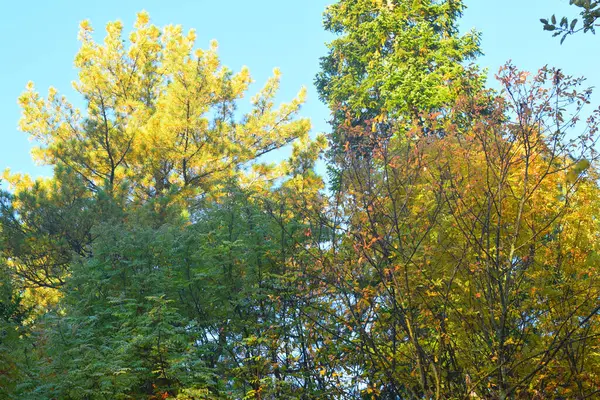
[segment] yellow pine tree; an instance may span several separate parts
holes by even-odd
[[[37,160],[50,165],[64,165],[79,175],[91,189],[125,190],[128,196],[140,199],[147,198],[173,186],[207,190],[216,182],[232,175],[242,165],[307,134],[310,128],[308,119],[295,119],[305,96],[304,88],[292,102],[275,107],[274,100],[281,78],[277,69],[261,91],[252,100],[251,110],[239,121],[235,114],[236,104],[245,94],[252,81],[247,67],[236,73],[221,65],[217,53],[217,44],[213,41],[207,51],[194,49],[196,36],[193,30],[185,34],[180,26],[167,26],[162,30],[150,24],[148,13],[140,12],[129,38],[130,45],[126,48],[121,22],[108,23],[104,43],[94,42],[91,25],[87,21],[81,22],[79,38],[83,43],[74,61],[80,76],[74,87],[85,100],[86,110],[78,109],[51,87],[47,97],[43,99],[30,82],[19,101],[23,111],[19,127],[40,144],[34,155]]]

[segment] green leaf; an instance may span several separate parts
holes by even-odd
[[[570,26],[570,30],[573,31],[578,21],[578,19],[573,19],[571,22]]]

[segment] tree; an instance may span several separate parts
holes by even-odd
[[[35,180],[5,172],[12,191],[0,193],[0,397],[11,399],[294,399],[593,398],[600,384],[600,282],[597,274],[600,194],[597,145],[600,108],[584,121],[580,117],[592,94],[583,81],[546,66],[533,76],[508,64],[497,74],[502,90],[489,90],[477,66],[468,64],[478,53],[477,34],[459,35],[456,25],[463,6],[460,1],[340,1],[327,9],[325,27],[337,33],[316,84],[332,111],[332,134],[310,139],[308,120],[297,119],[302,96],[275,109],[278,72],[251,102],[251,110],[239,119],[235,109],[251,81],[246,69],[235,75],[219,64],[215,49],[194,52],[194,36],[169,25],[161,31],[141,12],[126,47],[120,23],[109,23],[103,44],[95,43],[88,22],[82,23],[78,89],[85,99],[86,112],[76,110],[53,89],[45,100],[30,86],[20,99],[24,111],[20,126],[40,143],[36,158],[54,166],[53,177]],[[314,166],[329,143],[327,158],[334,177],[328,193]],[[257,157],[291,143],[291,157],[276,164],[260,163]]]
[[[498,74],[505,91],[498,93],[485,89],[476,68],[466,69],[462,63],[468,58],[442,52],[443,46],[431,46],[437,62],[417,79],[407,79],[403,87],[393,75],[408,78],[426,64],[418,52],[396,52],[404,34],[414,41],[426,36],[414,34],[415,26],[435,31],[435,16],[450,15],[450,27],[461,7],[458,2],[340,2],[331,8],[326,24],[333,20],[340,37],[333,41],[317,82],[333,113],[330,160],[335,167],[336,187],[332,224],[336,232],[329,254],[314,254],[320,260],[307,275],[312,283],[308,303],[318,320],[315,346],[330,344],[318,360],[330,378],[327,383],[341,397],[424,398],[530,398],[537,395],[591,397],[598,383],[594,341],[598,333],[598,284],[587,276],[596,254],[595,246],[580,238],[597,236],[597,222],[583,210],[598,200],[596,153],[597,111],[577,135],[580,110],[589,100],[590,90],[577,91],[583,80],[567,78],[558,70],[543,69],[533,79],[509,65]],[[389,12],[406,12],[396,23],[405,25],[392,35],[392,50],[386,54],[368,41]],[[440,78],[435,68],[447,61],[462,76],[443,85],[422,86]],[[387,85],[394,90],[414,89],[414,93],[408,90],[401,95],[380,89]],[[436,40],[462,41],[448,32]],[[378,61],[388,69],[388,74],[377,74]]]
[[[219,63],[214,42],[209,51],[194,50],[194,31],[184,35],[180,27],[168,26],[162,30],[150,24],[147,13],[140,13],[126,48],[120,22],[109,23],[104,43],[94,43],[88,22],[81,23],[81,48],[75,61],[80,73],[75,87],[86,101],[86,111],[77,110],[53,88],[45,100],[29,84],[20,101],[23,111],[20,127],[37,141],[36,159],[54,166],[54,177],[33,181],[29,177],[4,173],[13,191],[2,195],[0,212],[2,252],[19,287],[40,294],[28,334],[37,345],[21,340],[33,360],[22,371],[10,394],[19,398],[64,398],[69,399],[199,397],[300,397],[311,391],[304,378],[307,360],[300,365],[294,355],[299,342],[295,335],[304,328],[291,322],[298,311],[289,294],[295,290],[285,266],[302,248],[304,224],[296,221],[286,202],[319,202],[322,183],[312,169],[324,145],[324,138],[308,139],[309,120],[296,118],[305,93],[303,89],[295,100],[276,109],[274,102],[280,76],[278,70],[251,102],[251,110],[239,119],[235,110],[252,80],[246,68],[236,75]],[[294,142],[292,158],[277,165],[258,164],[257,157]],[[47,290],[49,299],[41,301]]]
[[[130,37],[130,46],[126,48],[122,39],[122,24],[118,22],[109,23],[104,44],[93,42],[92,29],[87,21],[82,22],[80,32],[81,48],[75,59],[75,64],[79,69],[79,81],[73,86],[87,101],[85,116],[51,87],[47,99],[41,98],[30,84],[20,99],[23,113],[20,127],[41,145],[35,156],[41,161],[70,168],[94,191],[102,189],[121,192],[136,199],[151,197],[172,186],[210,188],[213,181],[232,175],[237,168],[261,155],[284,145],[307,132],[309,125],[307,119],[293,120],[304,97],[304,90],[290,103],[275,110],[273,100],[281,77],[277,70],[261,92],[251,100],[253,107],[240,123],[234,119],[236,103],[243,95],[252,80],[246,67],[236,74],[221,65],[216,53],[217,45],[214,41],[208,51],[194,50],[195,33],[191,30],[186,36],[178,26],[167,26],[163,31],[150,24],[147,13],[140,13]]]
[[[278,71],[252,100],[253,107],[239,123],[235,118],[236,101],[242,98],[251,80],[247,68],[235,74],[219,64],[215,42],[208,51],[194,50],[194,31],[184,35],[180,27],[168,26],[162,31],[149,23],[148,14],[140,13],[130,38],[131,46],[126,49],[122,37],[122,26],[120,22],[108,23],[105,42],[99,45],[92,40],[90,23],[83,21],[80,36],[82,46],[75,60],[80,79],[74,86],[87,102],[86,113],[76,109],[52,87],[46,100],[35,92],[31,83],[19,100],[23,110],[20,127],[41,145],[34,154],[37,160],[57,167],[55,178],[45,182],[34,182],[18,175],[5,177],[15,188],[15,201],[3,213],[13,235],[9,242],[22,241],[12,247],[11,258],[18,260],[32,252],[23,247],[24,236],[34,231],[53,247],[45,258],[36,257],[36,261],[23,260],[21,268],[33,284],[54,286],[61,283],[62,273],[69,261],[71,251],[83,256],[91,241],[90,228],[98,211],[83,203],[95,193],[103,192],[112,197],[122,199],[122,203],[141,202],[172,189],[182,194],[183,198],[205,195],[223,180],[237,175],[243,165],[308,133],[309,123],[306,119],[293,120],[304,98],[304,90],[290,103],[275,109],[273,100],[281,77]],[[81,218],[82,222],[68,221],[61,217],[49,215],[51,207],[71,218]],[[74,224],[78,231],[66,233],[61,226],[71,230]],[[76,213],[65,211],[68,206]]]
[[[582,82],[562,75],[558,70],[543,69],[530,81],[527,75],[508,65],[498,76],[505,89],[501,96],[490,91],[461,96],[445,119],[434,113],[425,117],[438,134],[429,133],[420,125],[374,144],[372,163],[366,164],[361,149],[347,149],[342,177],[345,183],[339,211],[346,219],[337,228],[341,233],[332,253],[322,257],[308,276],[314,276],[310,304],[320,314],[317,320],[326,322],[314,327],[322,341],[333,344],[321,361],[329,374],[342,377],[329,383],[352,394],[408,398],[530,398],[541,394],[583,398],[594,396],[598,386],[596,344],[600,326],[598,302],[600,284],[592,276],[598,249],[589,239],[598,236],[598,226],[593,210],[600,194],[597,182],[597,156],[593,147],[597,140],[597,110],[588,120],[577,139],[571,140],[581,108],[588,100],[590,92],[573,90]],[[352,135],[374,135],[369,126],[357,127],[350,123],[340,128],[352,130]]]
[[[397,123],[409,123],[415,118],[419,118],[422,111],[442,110],[451,103],[461,91],[469,68],[465,64],[479,54],[479,35],[474,32],[458,35],[457,20],[464,7],[462,1],[421,1],[411,2],[400,0],[373,1],[369,0],[351,1],[342,0],[326,8],[324,28],[338,36],[329,45],[329,53],[321,59],[321,71],[316,78],[316,85],[322,100],[330,106],[333,112],[333,132],[331,138],[331,152],[340,152],[346,145],[354,146],[357,138],[347,137],[350,132],[340,133],[335,129],[349,118],[353,125],[369,124],[375,134],[385,137],[391,135],[390,128]]]

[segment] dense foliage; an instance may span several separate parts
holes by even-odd
[[[485,77],[473,61],[480,52],[477,32],[460,35],[456,26],[464,5],[458,0],[340,0],[325,11],[325,28],[336,34],[315,84],[332,112],[330,135],[311,137],[309,120],[298,117],[305,91],[288,103],[274,106],[280,75],[278,71],[252,99],[250,110],[240,117],[237,108],[252,80],[246,68],[236,74],[220,64],[215,43],[209,50],[195,50],[194,32],[184,33],[179,26],[154,27],[141,12],[127,43],[120,22],[109,23],[103,43],[94,41],[90,24],[81,23],[81,48],[74,61],[80,73],[75,86],[86,106],[78,110],[54,89],[44,98],[30,84],[19,100],[23,112],[20,127],[38,143],[34,158],[53,167],[53,177],[37,180],[7,171],[3,176],[12,188],[0,194],[0,399],[525,399],[594,398],[600,394],[600,237],[597,139],[600,110],[581,120],[591,94],[582,80],[547,67],[531,75],[509,64],[498,71],[499,91],[486,88]],[[287,145],[293,147],[290,158],[268,165],[259,157]],[[329,188],[314,168],[322,154],[331,173]]]

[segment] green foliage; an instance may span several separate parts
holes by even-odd
[[[463,63],[479,54],[478,35],[472,32],[460,37],[456,22],[464,7],[461,1],[374,1],[370,0],[350,1],[343,0],[329,7],[325,15],[325,28],[339,36],[329,44],[329,54],[321,60],[322,70],[316,81],[322,99],[335,109],[339,107],[360,114],[363,121],[373,119],[382,113],[392,117],[422,109],[436,110],[450,103],[460,86],[465,69]]]
[[[94,222],[98,217],[89,193],[80,178],[68,168],[57,166],[54,179],[31,181],[25,177],[15,176],[8,180],[19,190],[14,194],[2,193],[2,200],[0,204],[0,217],[2,228],[0,239],[4,256],[9,258],[14,272],[33,286],[51,288],[56,288],[63,284],[73,254],[84,257],[88,255],[87,246],[90,241],[90,230]]]
[[[585,33],[590,32],[595,34],[596,21],[600,16],[600,1],[582,0],[570,0],[569,4],[577,7],[581,9],[580,13],[581,25],[579,19],[574,18],[569,21],[569,18],[565,16],[560,19],[560,23],[555,15],[552,15],[551,18],[546,18],[540,19],[544,30],[552,32],[554,37],[561,36],[561,45],[568,36],[582,31]]]
[[[336,166],[345,149],[360,149],[368,156],[375,140],[388,138],[394,132],[393,127],[399,123],[408,125],[415,119],[420,119],[422,112],[442,111],[452,106],[457,96],[469,88],[480,89],[484,80],[473,81],[472,67],[466,64],[479,54],[479,34],[473,31],[460,36],[457,22],[464,8],[463,1],[447,0],[443,1],[367,0],[342,0],[328,7],[325,13],[324,27],[337,36],[329,45],[329,53],[321,59],[321,70],[316,78],[316,86],[322,100],[330,106],[333,116],[330,140],[330,177],[334,188],[339,179],[339,170]],[[375,135],[359,137],[349,129],[342,129],[345,125],[356,126],[367,125]]]
[[[279,71],[253,100],[250,113],[235,119],[235,106],[251,82],[246,69],[236,75],[219,64],[215,48],[193,51],[195,35],[172,26],[159,30],[141,12],[126,49],[120,23],[109,23],[104,43],[94,43],[88,22],[81,23],[82,47],[75,62],[81,73],[76,88],[85,96],[87,112],[77,111],[53,89],[44,100],[30,86],[21,98],[23,130],[41,142],[36,158],[55,166],[52,178],[38,179],[4,173],[12,192],[0,194],[0,398],[29,400],[162,399],[450,399],[593,398],[600,383],[599,234],[600,187],[597,151],[599,109],[584,123],[578,120],[592,90],[579,90],[584,80],[567,77],[560,70],[543,68],[534,78],[508,64],[497,74],[504,91],[487,90],[477,66],[469,64],[479,52],[477,33],[458,34],[457,25],[464,3],[450,0],[340,0],[325,11],[325,28],[336,34],[317,80],[318,90],[332,110],[332,134],[309,139],[307,119],[295,119],[303,96],[274,108]],[[314,165],[328,145],[333,191],[327,193]],[[276,164],[259,164],[258,157],[291,142],[291,157]]]
[[[306,240],[304,223],[296,221],[285,202],[304,203],[318,197],[322,182],[312,169],[325,144],[324,138],[308,139],[309,120],[296,118],[304,94],[276,109],[273,101],[279,82],[279,70],[253,99],[250,112],[236,122],[235,105],[251,82],[246,68],[236,75],[219,64],[214,43],[209,51],[193,50],[195,34],[184,35],[179,27],[167,26],[163,31],[150,24],[146,13],[140,13],[127,50],[121,40],[122,24],[109,23],[105,43],[94,43],[88,22],[81,24],[82,47],[75,61],[81,75],[76,87],[88,103],[85,113],[74,108],[52,88],[47,99],[41,98],[30,85],[20,100],[23,109],[22,128],[39,142],[36,158],[54,166],[54,176],[34,181],[27,176],[4,174],[13,191],[0,197],[1,249],[8,273],[2,276],[1,341],[3,395],[22,399],[241,398],[247,396],[301,397],[306,394],[305,365],[299,365],[294,333],[300,328],[290,327],[299,309],[293,304],[294,281],[287,265]],[[260,156],[293,141],[293,156],[277,165],[265,165],[254,162]]]
[[[5,260],[0,259],[0,397],[10,399],[15,390],[16,382],[23,377],[26,346],[24,345],[26,341],[23,336],[26,332],[24,322],[30,312],[23,304],[22,296],[14,283],[10,269],[6,267]]]

